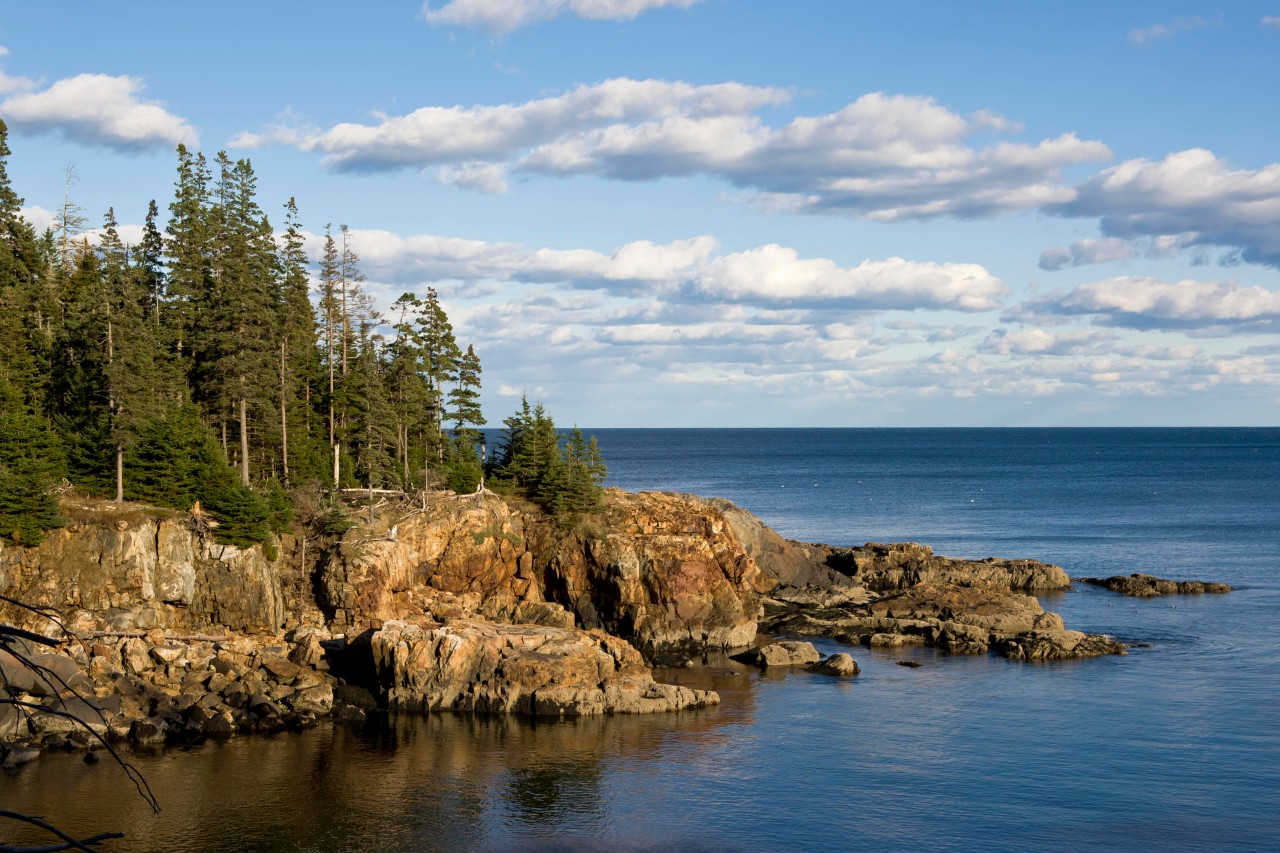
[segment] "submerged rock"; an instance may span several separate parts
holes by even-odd
[[[559,716],[662,712],[702,707],[720,702],[717,693],[655,682],[640,653],[627,642],[601,632],[526,625],[501,625],[460,619],[446,624],[391,621],[372,634],[371,645],[375,670],[389,708],[412,710],[445,710]]]
[[[1224,594],[1232,591],[1231,587],[1224,583],[1200,581],[1179,581],[1163,579],[1145,573],[1134,573],[1128,576],[1114,576],[1106,578],[1087,577],[1074,579],[1081,583],[1102,586],[1114,592],[1135,597],[1153,597],[1172,594]]]

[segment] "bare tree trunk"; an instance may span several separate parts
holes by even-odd
[[[117,443],[115,448],[116,476],[116,490],[115,503],[122,503],[124,499],[123,484],[123,444]]]
[[[340,478],[340,466],[339,447],[336,443],[332,445],[333,453],[333,477],[335,489],[339,486]]]
[[[289,480],[288,455],[287,398],[286,353],[286,344],[282,340],[281,347],[280,376],[281,380],[281,398],[280,396],[282,472],[283,482],[288,485]]]
[[[239,403],[240,449],[241,484],[247,487],[250,481],[249,472],[247,417],[247,397],[241,396]]]

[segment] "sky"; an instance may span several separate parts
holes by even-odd
[[[253,161],[261,203],[278,226],[294,196],[315,259],[326,226],[348,225],[371,292],[385,308],[401,294],[435,287],[463,345],[473,343],[483,363],[484,413],[496,425],[527,397],[544,402],[559,425],[664,427],[1277,425],[1280,408],[1280,2],[869,3],[852,0],[433,0],[422,2],[35,3],[0,0],[0,116],[10,127],[9,174],[30,221],[43,228],[68,191],[95,224],[111,206],[134,240],[151,198],[168,217],[179,145]]]

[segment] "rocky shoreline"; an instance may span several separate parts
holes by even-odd
[[[114,740],[143,745],[306,728],[325,718],[359,721],[374,709],[570,716],[688,711],[717,704],[717,694],[654,681],[651,664],[682,662],[714,650],[742,651],[758,666],[801,666],[842,678],[857,674],[857,663],[845,652],[821,658],[809,643],[791,639],[752,649],[758,630],[782,638],[824,637],[875,647],[931,645],[953,654],[997,654],[1014,660],[1045,661],[1124,653],[1124,645],[1108,637],[1069,630],[1031,594],[1069,588],[1071,580],[1060,567],[1028,560],[954,560],[916,544],[876,544],[847,549],[785,540],[749,513],[727,502],[685,495],[607,491],[605,512],[573,527],[558,523],[528,505],[489,494],[460,496],[439,492],[335,538],[304,529],[282,538],[278,554],[218,545],[179,515],[145,507],[82,501],[63,507],[72,522],[35,549],[0,544],[0,593],[44,611],[0,604],[0,624],[63,641],[56,650],[13,634],[0,638],[0,741],[9,767],[34,759],[42,748],[96,748]],[[1135,575],[1160,592],[1221,591],[1209,583],[1201,590]]]

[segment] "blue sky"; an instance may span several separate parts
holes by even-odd
[[[452,2],[226,3],[6,4],[0,19],[0,116],[10,125],[10,178],[40,226],[61,201],[65,167],[75,164],[74,199],[96,223],[110,205],[122,223],[139,224],[152,197],[164,208],[171,197],[177,142],[252,159],[268,212],[295,196],[308,231],[349,224],[373,293],[386,305],[403,291],[437,287],[462,341],[474,343],[484,363],[485,414],[497,423],[527,394],[545,402],[559,422],[597,426],[1199,425],[1280,423],[1280,2],[1207,7],[1161,3],[865,3],[842,0],[456,0]]]

